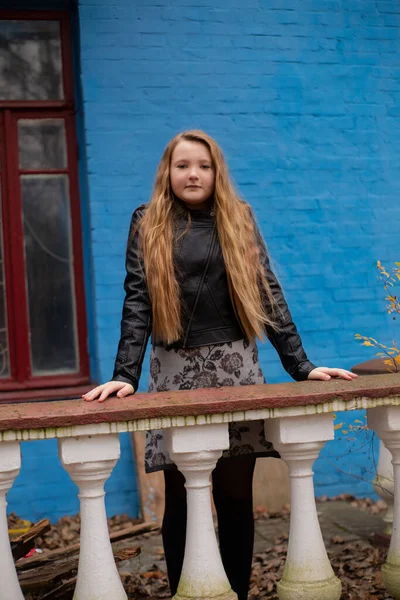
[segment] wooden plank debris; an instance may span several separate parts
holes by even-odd
[[[31,557],[23,558],[35,545],[35,539],[42,536],[50,530],[51,526],[49,520],[44,520],[31,527],[29,531],[11,541],[19,581],[24,594],[32,594],[41,600],[72,600],[75,587],[78,569],[80,545],[79,543],[38,554]],[[117,548],[116,543],[144,534],[159,530],[159,523],[144,522],[115,531],[110,534],[110,541],[112,545],[113,553],[116,563],[134,558],[140,554],[141,550],[140,546]]]
[[[25,533],[11,540],[11,546],[12,554],[15,561],[23,557],[31,551],[34,547],[36,538],[41,536],[50,531],[51,527],[50,521],[47,519],[45,519],[40,521],[34,525]]]

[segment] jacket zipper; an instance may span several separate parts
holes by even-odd
[[[210,262],[215,243],[215,225],[212,231],[212,236],[208,253],[205,266],[199,286],[198,290],[189,321],[183,342],[183,347],[185,347],[188,339],[190,329],[194,315],[196,310],[200,295],[208,269]]]

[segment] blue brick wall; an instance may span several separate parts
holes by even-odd
[[[357,332],[387,340],[395,336],[393,324],[384,313],[383,293],[376,281],[375,264],[378,258],[386,265],[398,259],[398,233],[400,177],[400,69],[398,60],[400,17],[398,0],[248,0],[244,10],[242,0],[173,0],[121,0],[79,0],[81,64],[90,211],[90,241],[92,250],[98,363],[101,380],[110,378],[119,334],[126,236],[132,210],[150,196],[156,166],[165,144],[177,132],[190,128],[203,128],[221,143],[240,191],[254,207],[308,355],[316,364],[349,367],[372,356],[353,339]],[[373,441],[363,430],[355,436],[337,431],[337,441],[327,444],[315,467],[317,494],[351,492],[358,495],[371,494],[370,473],[373,460]],[[261,360],[268,382],[289,380],[272,348],[267,343],[260,347]],[[134,480],[128,440],[123,440],[126,456],[112,481]],[[336,415],[344,430],[363,414]],[[134,486],[132,482],[124,506],[135,512]],[[145,367],[140,388],[145,390],[149,371]]]
[[[239,189],[254,207],[310,358],[318,364],[348,367],[371,356],[353,340],[356,332],[389,340],[394,334],[392,323],[384,313],[383,293],[376,282],[375,263],[378,258],[387,264],[398,259],[400,112],[400,70],[398,64],[400,13],[399,3],[367,0],[288,0],[270,1],[248,0],[245,11],[240,0],[177,0],[172,3],[162,0],[113,1],[81,0],[80,5],[82,77],[85,104],[92,219],[92,237],[95,275],[101,374],[104,380],[109,377],[118,339],[125,238],[131,210],[149,197],[157,163],[165,143],[178,131],[199,126],[220,141]],[[354,439],[338,430],[338,440],[327,445],[315,468],[317,493],[372,493],[370,470],[373,441],[361,430]],[[264,371],[270,383],[288,380],[273,349],[266,343],[259,349]],[[339,414],[336,419],[347,427],[356,417]],[[354,459],[349,468],[348,451]],[[147,372],[141,382],[145,390]]]
[[[58,447],[56,439],[37,442],[25,442],[21,444],[22,458],[22,466],[20,474],[8,495],[8,512],[15,512],[22,517],[35,521],[44,518],[50,518],[53,523],[66,514],[73,515],[79,512],[78,489],[61,465],[58,459]],[[134,466],[132,462],[132,454],[127,437],[121,435],[121,458],[118,462],[110,478],[106,483],[106,508],[108,516],[124,513],[134,516],[138,514],[138,505]]]

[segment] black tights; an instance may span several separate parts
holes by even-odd
[[[252,483],[255,464],[255,458],[251,456],[242,456],[231,459],[220,460],[212,474],[214,501],[217,513],[220,549],[223,564],[232,588],[238,596],[238,600],[247,600],[251,570],[254,536],[253,505],[252,498]],[[163,472],[165,477],[165,510],[162,529],[163,542],[172,597],[176,593],[182,569],[184,554],[186,531],[186,492],[183,475],[177,470],[168,470]]]

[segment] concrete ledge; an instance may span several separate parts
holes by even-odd
[[[122,399],[113,397],[100,404],[96,402],[88,403],[81,399],[38,403],[23,403],[0,405],[0,440],[21,439],[42,439],[99,433],[114,433],[155,428],[164,428],[245,420],[250,420],[314,414],[400,404],[400,373],[376,376],[366,376],[352,381],[334,380],[327,382],[310,381],[298,383],[273,384],[173,392],[165,392],[154,394],[139,394]]]

